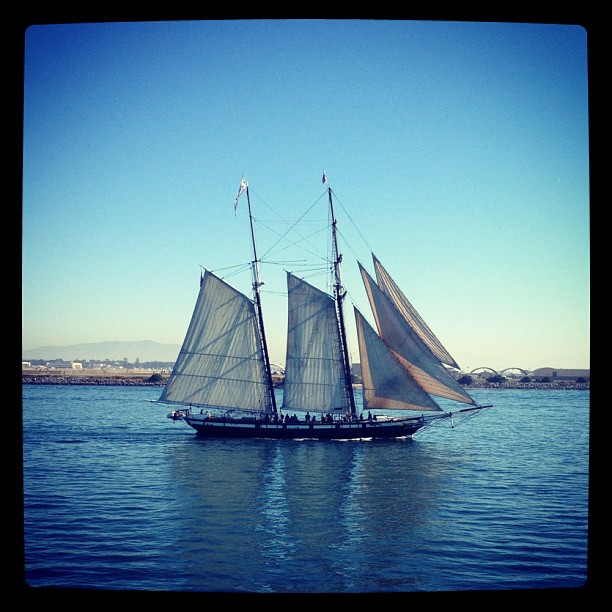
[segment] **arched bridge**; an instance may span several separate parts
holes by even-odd
[[[521,368],[517,367],[510,367],[502,370],[501,370],[500,374],[504,375],[502,374],[512,371],[517,371],[523,374],[524,375],[529,375],[529,372]]]
[[[470,374],[476,374],[480,372],[488,371],[495,375],[499,374],[498,373],[497,371],[491,368],[487,367],[477,367],[470,372]]]
[[[506,368],[498,372],[494,369],[489,367],[477,367],[470,372],[470,374],[475,374],[486,371],[490,372],[494,375],[503,375],[506,373],[513,371],[517,371],[527,376],[529,373],[528,371],[518,367],[512,367]]]

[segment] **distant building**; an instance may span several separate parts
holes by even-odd
[[[47,362],[50,369],[67,369],[71,368],[71,363],[61,360],[52,360]]]
[[[575,381],[579,378],[583,378],[586,380],[590,380],[590,369],[559,369],[547,367],[543,368],[540,368],[533,371],[532,376],[535,378],[549,377],[553,380]]]

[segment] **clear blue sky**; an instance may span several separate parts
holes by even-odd
[[[262,21],[258,20],[49,25],[33,26],[26,32],[24,120],[22,335],[24,348],[117,340],[182,343],[198,291],[200,264],[214,271],[251,260],[245,197],[241,198],[237,216],[232,207],[243,172],[250,184],[260,255],[275,241],[266,220],[275,212],[292,221],[325,193],[320,179],[324,167],[341,204],[338,214],[345,256],[343,272],[352,300],[369,316],[352,251],[371,269],[370,247],[461,366],[590,368],[589,152],[588,131],[587,32],[578,25],[387,21]],[[276,293],[263,293],[272,361],[284,364],[285,313]],[[283,290],[285,279],[282,267],[262,265],[265,288]],[[249,295],[249,273],[227,280]],[[316,204],[325,218],[325,199]]]

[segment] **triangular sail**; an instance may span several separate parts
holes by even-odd
[[[253,302],[207,270],[202,279],[199,294],[189,327],[175,366],[159,401],[217,408],[250,410],[272,412],[271,390],[266,372],[255,310]]]
[[[355,315],[360,355],[363,390],[363,410],[375,409],[398,410],[441,411],[442,409],[421,387],[404,367],[398,361],[391,350],[384,343],[359,311],[355,308]]]
[[[289,272],[287,276],[288,290],[288,330],[283,399],[283,409],[320,412],[347,411],[350,405],[348,400],[344,374],[339,330],[335,302],[329,295]]]
[[[423,389],[428,393],[467,404],[477,405],[474,401],[465,391],[436,357],[418,334],[408,323],[391,299],[381,290],[361,264],[359,266],[380,336],[385,343],[396,355],[398,359]]]
[[[431,330],[388,273],[373,253],[372,255],[376,278],[379,287],[393,302],[412,328],[418,333],[425,343],[439,360],[443,363],[452,367],[459,369],[458,365],[454,359],[448,352]]]

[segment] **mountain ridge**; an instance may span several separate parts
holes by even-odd
[[[81,360],[122,360],[126,359],[131,363],[136,361],[143,362],[155,361],[170,362],[175,361],[181,348],[179,344],[166,344],[148,340],[141,341],[109,341],[93,343],[85,343],[63,346],[44,346],[33,349],[22,350],[22,359],[26,360],[39,359],[48,360],[61,359],[66,361]]]

